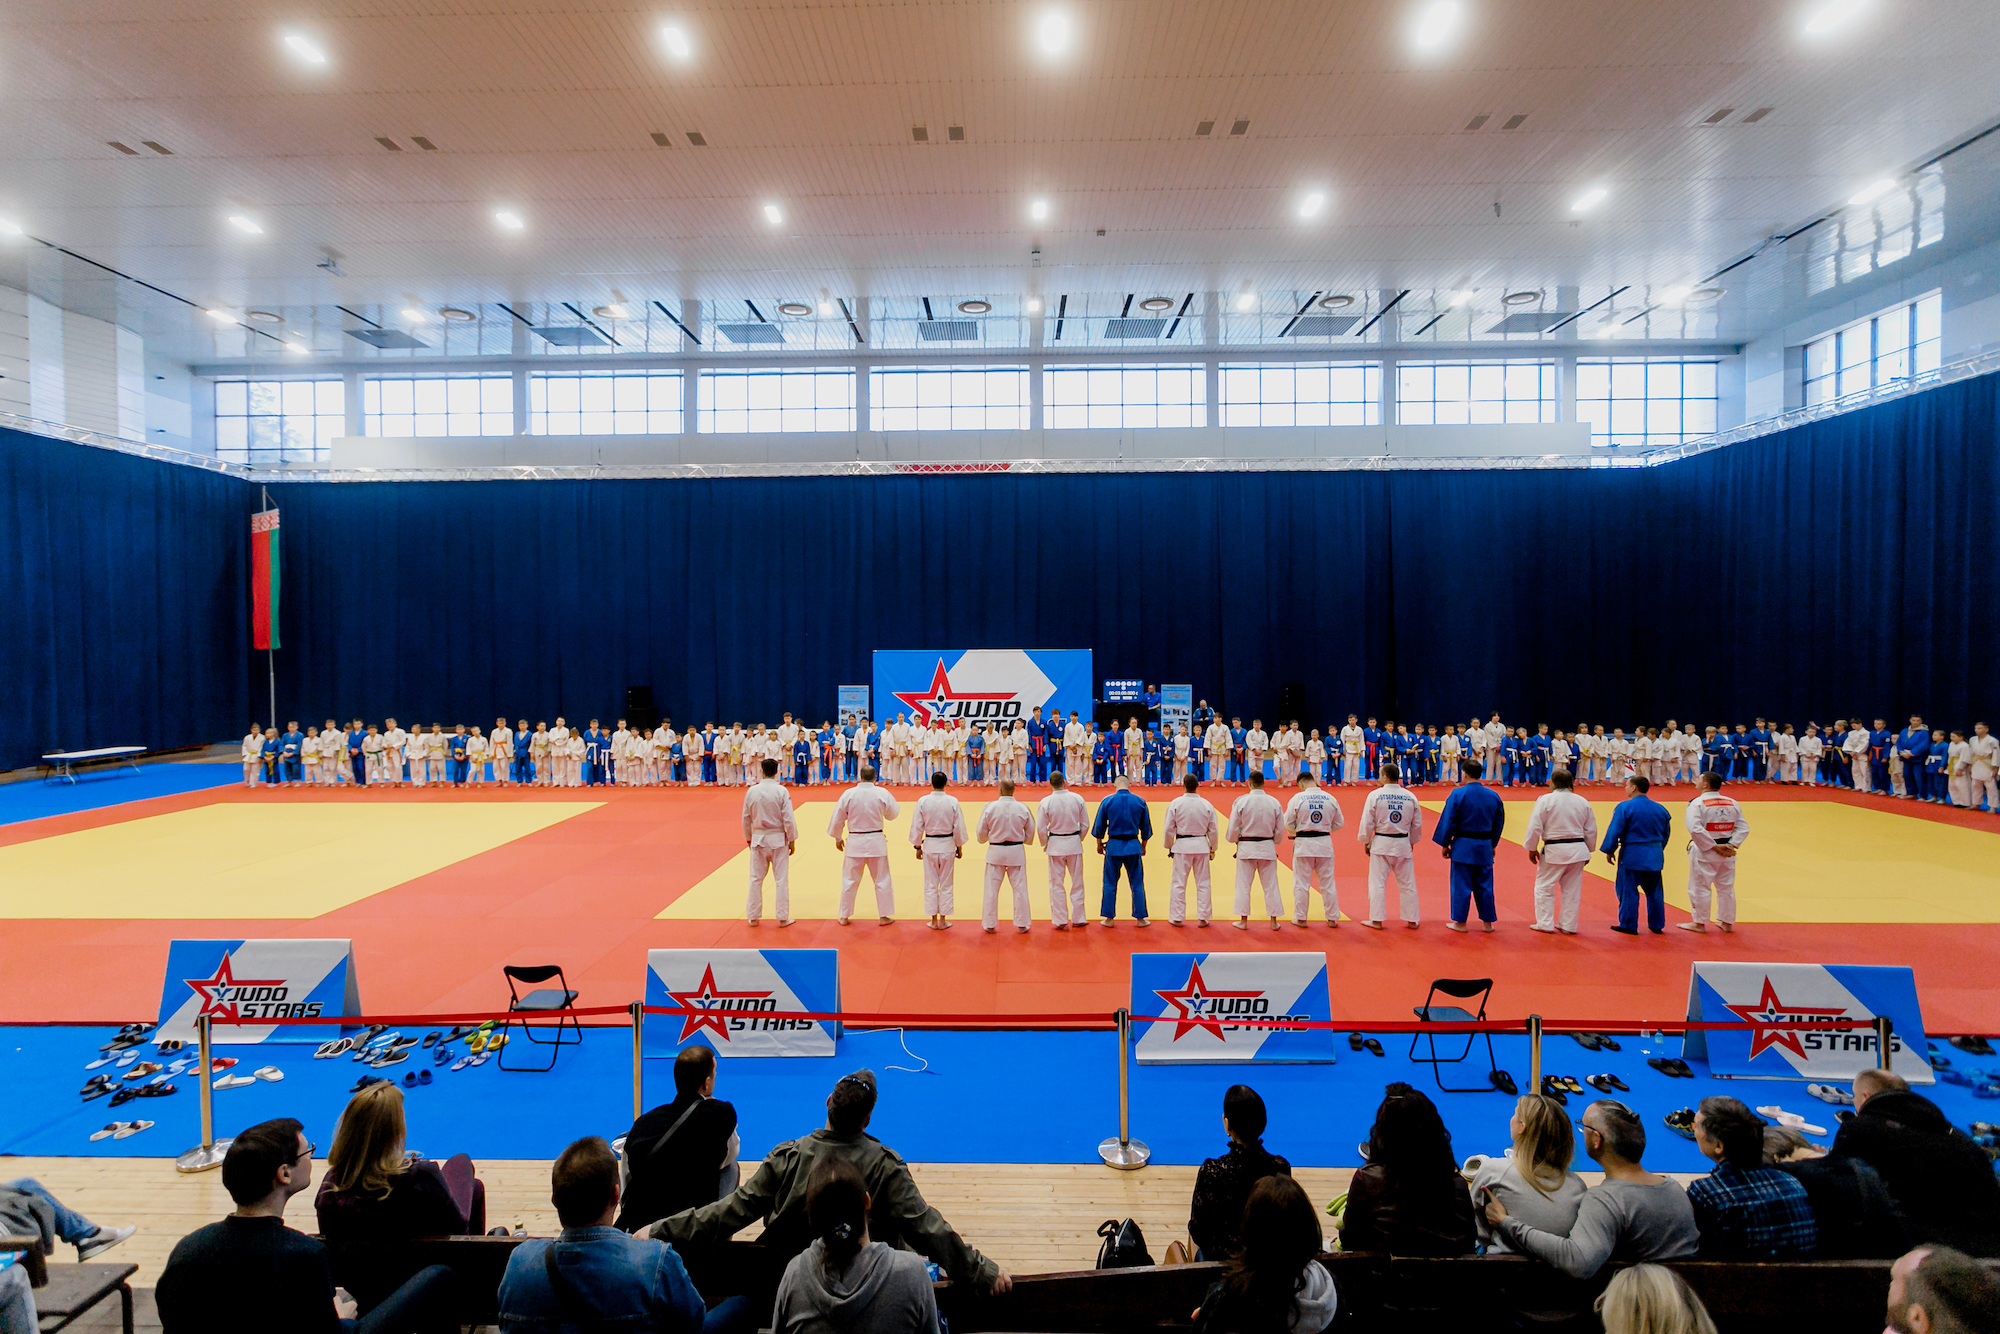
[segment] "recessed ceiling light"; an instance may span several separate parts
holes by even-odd
[[[1038,221],[1048,219],[1050,211],[1050,205],[1046,199],[1035,199],[1030,206],[1031,218]]]
[[[261,323],[274,324],[282,322],[282,316],[274,312],[262,310],[251,310],[245,313],[247,319]]]
[[[1463,15],[1462,7],[1458,0],[1433,0],[1416,10],[1410,30],[1411,43],[1420,52],[1433,52],[1444,46],[1458,31]]]
[[[629,312],[625,306],[618,302],[594,307],[592,314],[599,319],[616,321],[630,319]]]
[[[1663,290],[1660,297],[1662,303],[1668,305],[1680,305],[1687,300],[1692,290],[1690,286],[1684,284],[1671,286]]]
[[[1529,304],[1539,301],[1544,293],[1538,290],[1523,290],[1509,293],[1502,298],[1505,305],[1514,306]]]
[[[310,352],[310,348],[304,343],[297,341],[288,341],[283,345],[287,351],[299,354],[306,354]]]
[[[15,236],[25,235],[24,229],[19,223],[10,219],[0,218],[0,234]]]
[[[506,209],[496,210],[493,216],[495,223],[505,229],[512,231],[522,231],[525,227],[525,222],[516,212]]]
[[[691,59],[692,51],[690,39],[684,28],[678,24],[665,24],[660,31],[661,40],[670,57],[679,62],[685,62]]]
[[[1572,203],[1571,211],[1577,213],[1587,212],[1608,197],[1608,188],[1597,186],[1587,190]]]
[[[1893,178],[1884,178],[1873,182],[1859,191],[1848,200],[1849,206],[1862,206],[1868,204],[1890,192],[1896,187]]]
[[[446,307],[439,309],[438,314],[442,319],[451,322],[471,322],[476,321],[478,317],[474,312],[460,308]]]
[[[1139,302],[1141,309],[1152,312],[1159,312],[1172,308],[1174,303],[1170,298],[1162,297],[1152,297]]]
[[[1036,34],[1037,44],[1046,55],[1059,55],[1068,47],[1071,37],[1071,26],[1068,17],[1064,13],[1052,11],[1044,14],[1037,23]]]
[[[973,299],[960,302],[956,308],[959,313],[970,315],[984,315],[990,313],[992,309],[991,303],[983,300]]]
[[[1322,298],[1318,303],[1320,308],[1330,310],[1343,309],[1355,304],[1355,298],[1347,294],[1333,294]]]
[[[818,304],[818,311],[821,316],[832,316],[834,313],[834,304],[829,300],[821,300]]]
[[[401,317],[412,323],[426,323],[429,318],[428,313],[419,308],[403,308],[400,312]]]
[[[1324,209],[1326,202],[1325,193],[1318,191],[1309,192],[1301,201],[1298,209],[1300,218],[1310,219],[1319,215]]]
[[[813,314],[813,308],[805,303],[795,302],[783,302],[776,307],[779,314],[794,318],[801,318]]]
[[[300,32],[288,32],[282,37],[283,45],[297,57],[309,64],[323,66],[328,63],[328,58],[324,50],[315,42]]]
[[[235,317],[227,312],[218,309],[210,308],[205,311],[206,315],[219,323],[230,324],[237,323]]]
[[[1257,301],[1255,294],[1248,292],[1243,292],[1236,299],[1235,306],[1238,311],[1247,312],[1255,308]]]
[[[1823,36],[1836,32],[1845,27],[1860,14],[1866,6],[1866,0],[1830,0],[1818,6],[1810,13],[1804,26],[1804,32],[1810,36]]]
[[[1469,289],[1462,289],[1453,293],[1448,304],[1454,308],[1466,305],[1474,298],[1475,293]]]
[[[232,215],[227,219],[230,224],[246,234],[257,235],[263,234],[264,228],[253,219],[245,215]]]
[[[780,225],[783,221],[783,212],[777,203],[765,203],[762,207],[762,212],[765,219],[770,225]]]
[[[1027,299],[1026,308],[1030,313],[1039,313],[1042,308],[1042,301],[1038,298],[1031,297]]]
[[[1687,300],[1694,302],[1706,302],[1716,300],[1727,292],[1725,287],[1711,287],[1697,288],[1688,294]]]

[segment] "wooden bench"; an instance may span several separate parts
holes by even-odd
[[[0,1253],[21,1253],[20,1267],[27,1273],[33,1293],[41,1331],[47,1334],[66,1328],[115,1292],[121,1297],[123,1329],[126,1334],[132,1334],[134,1315],[130,1277],[137,1272],[137,1265],[91,1263],[50,1267],[40,1249],[40,1237],[0,1235]]]

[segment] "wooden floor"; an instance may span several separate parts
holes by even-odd
[[[1137,1220],[1156,1259],[1173,1239],[1184,1238],[1196,1168],[1167,1166],[1128,1172],[1078,1165],[910,1165],[923,1194],[969,1242],[1016,1274],[1091,1268],[1100,1243],[1095,1230],[1106,1218]],[[166,1159],[13,1158],[0,1165],[0,1179],[34,1178],[68,1206],[102,1225],[138,1224],[137,1236],[97,1259],[136,1264],[138,1329],[158,1329],[150,1289],[180,1237],[233,1209],[218,1171],[182,1177]],[[548,1161],[492,1160],[477,1164],[487,1190],[489,1226],[524,1226],[530,1235],[551,1235],[560,1229],[549,1199]],[[1322,1205],[1346,1189],[1351,1169],[1299,1169],[1296,1175],[1311,1197]],[[303,1231],[315,1229],[310,1193],[294,1201],[287,1222]],[[85,1332],[118,1328],[115,1300],[90,1320],[71,1327]],[[74,1251],[64,1246],[52,1263],[73,1262]],[[324,1170],[324,1162],[315,1164],[315,1182]]]

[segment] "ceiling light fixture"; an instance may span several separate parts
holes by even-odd
[[[989,314],[992,309],[991,303],[983,300],[975,299],[959,302],[956,308],[960,314],[979,316]]]
[[[1043,15],[1037,24],[1036,33],[1037,44],[1046,55],[1060,55],[1070,45],[1071,27],[1068,17],[1060,12],[1050,12]]]
[[[1530,304],[1539,301],[1544,294],[1538,290],[1521,290],[1506,294],[1503,298],[1504,305],[1515,306]]]
[[[472,311],[459,308],[446,307],[439,309],[438,314],[441,318],[449,322],[472,322],[477,320],[478,316]]]
[[[287,341],[284,345],[286,351],[298,354],[309,354],[310,348],[302,342],[294,341]]]
[[[793,318],[802,318],[813,314],[813,308],[805,303],[795,302],[783,302],[776,307],[778,313]]]
[[[1684,303],[1691,293],[1692,289],[1689,285],[1682,284],[1668,287],[1661,294],[1661,303],[1668,305],[1679,305]]]
[[[1344,309],[1351,306],[1355,303],[1355,298],[1347,294],[1333,294],[1323,298],[1317,303],[1321,309],[1332,310]]]
[[[780,225],[783,221],[783,213],[778,204],[766,202],[762,207],[762,212],[765,219],[770,225]]]
[[[593,307],[593,315],[600,319],[617,321],[630,319],[630,315],[626,307],[619,302]]]
[[[1039,313],[1042,309],[1042,302],[1039,298],[1031,297],[1027,299],[1026,308],[1029,313]]]
[[[661,40],[669,55],[678,62],[686,62],[691,59],[692,51],[690,40],[684,28],[677,24],[665,24],[660,31]]]
[[[1587,212],[1608,197],[1608,188],[1597,186],[1587,190],[1572,203],[1571,211],[1575,213]]]
[[[210,308],[204,312],[209,318],[223,324],[233,324],[237,323],[234,316],[219,309]]]
[[[328,58],[324,50],[304,34],[297,32],[288,32],[282,37],[283,45],[297,57],[309,64],[320,66],[328,65]]]
[[[1893,178],[1884,178],[1875,181],[1860,190],[1847,201],[1850,206],[1864,206],[1887,194],[1896,187]]]
[[[253,219],[245,215],[230,215],[227,220],[234,227],[247,234],[256,235],[262,235],[265,229]]]
[[[829,300],[822,299],[818,304],[818,311],[821,316],[832,316],[834,313],[834,304]]]
[[[1727,288],[1713,286],[1696,289],[1689,294],[1687,300],[1694,302],[1707,302],[1716,300],[1726,293]]]
[[[12,236],[20,236],[25,235],[25,230],[19,223],[10,219],[0,218],[0,234]]]
[[[1030,212],[1031,218],[1037,221],[1045,220],[1049,217],[1050,205],[1046,199],[1035,199],[1030,206]]]
[[[1412,44],[1419,52],[1430,53],[1442,48],[1458,31],[1463,14],[1462,5],[1456,0],[1434,0],[1417,9],[1410,31]]]
[[[410,323],[426,323],[429,317],[426,311],[412,307],[402,309],[400,313],[401,317]]]
[[[1170,298],[1157,296],[1148,298],[1138,303],[1141,309],[1151,312],[1159,312],[1171,309],[1174,303]]]
[[[1239,312],[1248,312],[1255,308],[1258,299],[1252,292],[1243,292],[1236,298],[1235,307]]]
[[[493,215],[494,222],[505,229],[512,231],[520,231],[525,229],[525,222],[516,212],[506,209],[499,209]]]
[[[1462,289],[1453,293],[1449,301],[1450,307],[1455,308],[1463,306],[1469,303],[1475,295],[1471,289]]]
[[[1301,201],[1298,209],[1300,218],[1310,219],[1319,215],[1324,209],[1326,202],[1325,193],[1318,191],[1309,192]]]
[[[1831,0],[1813,11],[1804,25],[1804,32],[1809,36],[1823,36],[1836,32],[1845,27],[1860,14],[1866,6],[1865,0]]]
[[[246,318],[259,323],[274,324],[283,322],[283,317],[279,313],[263,310],[251,310],[246,313]]]

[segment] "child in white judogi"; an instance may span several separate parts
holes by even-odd
[[[467,746],[468,776],[473,787],[485,787],[487,768],[492,752],[489,740],[481,734],[481,729],[476,725],[471,728]]]
[[[406,760],[409,735],[392,717],[385,719],[383,734],[386,747],[385,760],[388,782],[396,786],[404,786],[406,782],[404,765]]]
[[[264,737],[262,728],[254,726],[243,738],[241,752],[245,787],[255,788],[261,774]]]
[[[1184,723],[1176,726],[1175,732],[1172,742],[1172,781],[1176,784],[1182,783],[1187,776],[1192,740]]]
[[[498,717],[488,737],[494,779],[497,786],[506,787],[510,779],[510,772],[514,756],[515,736],[504,717]],[[520,739],[524,745],[526,738]]]

